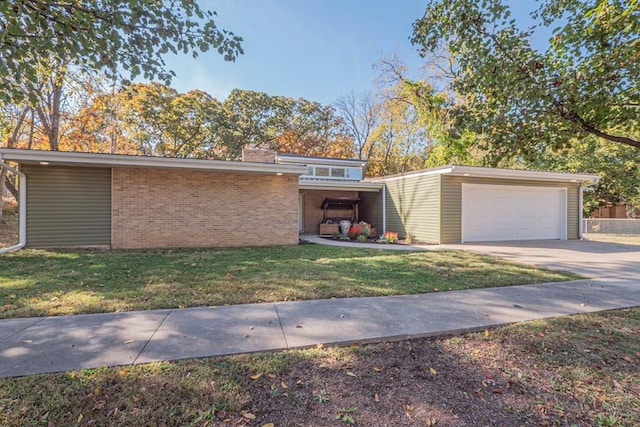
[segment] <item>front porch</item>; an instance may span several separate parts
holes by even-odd
[[[327,220],[337,224],[342,219],[347,219],[351,221],[366,221],[379,233],[383,233],[385,228],[384,219],[384,192],[382,186],[363,182],[345,183],[341,186],[334,182],[321,182],[305,183],[301,182],[299,192],[299,232],[307,234],[319,234],[320,224]],[[352,208],[348,202],[342,207],[338,204],[333,204],[329,214],[323,208],[323,201],[328,200],[344,200],[355,201]]]

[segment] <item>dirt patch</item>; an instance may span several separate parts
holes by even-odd
[[[56,374],[0,379],[0,425],[206,426],[422,426],[640,426],[640,308],[529,322],[461,336],[409,340],[343,347],[323,347],[277,353],[267,353],[74,371]]]

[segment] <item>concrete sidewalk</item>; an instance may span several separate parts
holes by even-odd
[[[479,329],[507,323],[572,314],[630,307],[640,305],[640,281],[636,278],[611,277],[578,281],[389,297],[359,298],[273,303],[105,314],[0,320],[0,376],[19,376],[31,374],[179,359],[298,348],[317,344],[344,343],[446,334]]]

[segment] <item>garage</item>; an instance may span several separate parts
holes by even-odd
[[[462,242],[518,240],[567,239],[567,234],[567,188],[539,187],[507,185],[491,185],[462,183]]]

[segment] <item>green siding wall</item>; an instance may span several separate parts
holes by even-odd
[[[26,165],[21,168],[27,177],[27,246],[32,247],[95,246],[97,245],[111,245],[111,168],[101,168]]]
[[[359,195],[360,200],[359,205],[359,219],[368,222],[375,228],[378,233],[382,233],[383,227],[382,190],[379,192],[360,192]]]
[[[579,184],[542,181],[532,181],[501,179],[452,176],[443,175],[441,183],[442,201],[441,243],[458,243],[462,240],[461,232],[462,216],[461,212],[462,192],[462,183],[523,186],[567,188],[567,239],[579,239]]]
[[[419,241],[438,243],[440,239],[440,174],[409,176],[398,179],[393,179],[386,182],[387,221],[386,230],[398,232],[401,238],[405,237],[407,232],[412,232]]]

